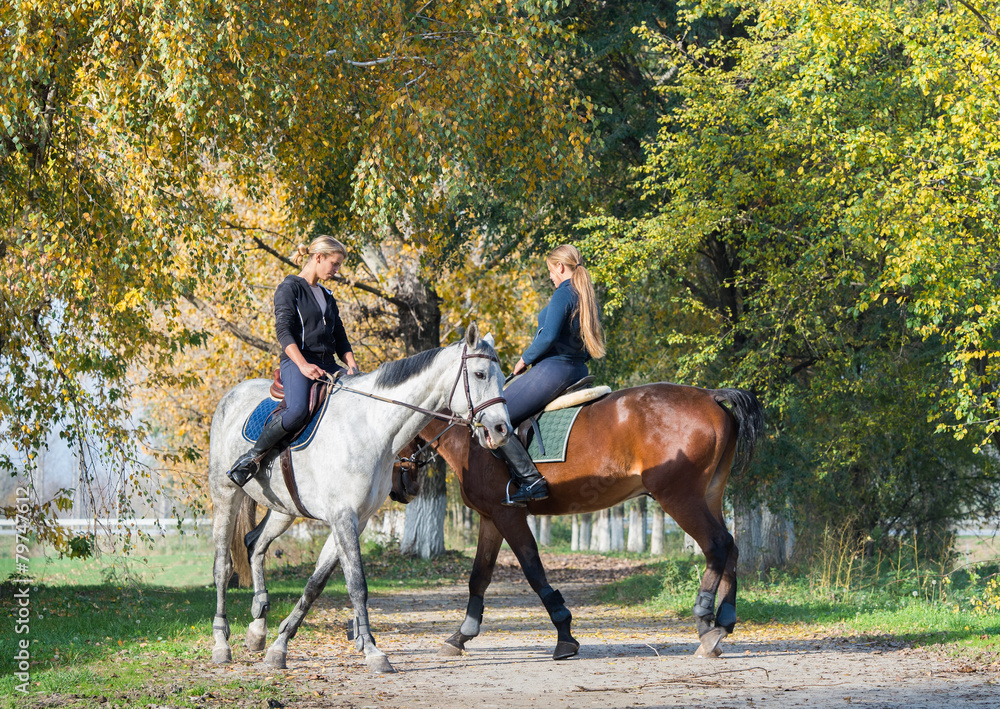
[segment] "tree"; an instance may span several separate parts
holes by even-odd
[[[0,462],[10,473],[31,476],[31,461],[51,424],[62,420],[69,438],[94,437],[133,478],[147,474],[134,456],[134,442],[150,438],[148,424],[129,425],[135,382],[175,389],[198,379],[193,372],[170,372],[179,351],[206,344],[207,332],[219,326],[241,339],[249,329],[212,313],[257,301],[250,289],[218,287],[243,284],[248,255],[275,245],[243,230],[227,197],[243,191],[256,200],[278,183],[297,232],[350,231],[369,243],[380,243],[387,225],[394,234],[413,234],[420,248],[458,260],[465,258],[473,229],[489,223],[497,203],[527,221],[538,220],[583,174],[588,108],[559,70],[559,55],[543,51],[563,34],[540,3],[336,3],[317,6],[284,0],[252,5],[222,0],[106,3],[83,0],[67,10],[63,3],[39,0],[4,5],[0,12],[5,74],[0,117],[0,202],[4,228],[0,251],[0,345],[4,382],[0,400],[8,422],[18,401],[22,425],[3,427],[2,438],[16,450]],[[510,234],[479,229],[491,249]],[[43,532],[47,501],[37,499],[33,516]],[[189,305],[207,319],[197,327],[189,327]],[[205,309],[207,290],[218,296]]]
[[[997,432],[997,338],[1000,332],[996,269],[1000,248],[994,215],[998,102],[992,88],[1000,73],[995,33],[979,13],[964,5],[946,9],[922,3],[907,6],[793,0],[747,4],[731,37],[707,42],[690,33],[680,42],[658,42],[664,66],[677,67],[676,81],[663,86],[673,105],[649,154],[641,184],[652,207],[639,219],[620,219],[599,215],[587,221],[589,247],[604,254],[598,273],[615,306],[627,307],[635,283],[660,283],[682,315],[659,339],[670,344],[681,375],[712,386],[731,384],[756,388],[770,405],[775,446],[802,465],[798,470],[758,464],[751,475],[732,481],[736,492],[772,498],[779,509],[796,490],[830,491],[833,480],[816,470],[848,470],[857,459],[857,447],[816,448],[823,421],[845,424],[840,414],[860,398],[877,408],[887,436],[920,440],[927,427],[914,420],[929,416],[961,438],[975,431],[972,442],[935,440],[956,456],[938,464],[928,449],[904,463],[910,475],[901,498],[935,492],[925,484],[962,459],[963,479],[976,482],[975,500],[996,500],[996,465],[979,448]],[[865,525],[897,522],[902,508],[882,493]],[[882,394],[914,372],[920,375],[902,400]],[[880,479],[867,469],[858,476],[887,492],[900,478]],[[701,3],[687,11],[688,23],[713,14],[713,6]],[[965,514],[938,507],[942,520]],[[874,445],[868,451],[885,460],[889,451]]]

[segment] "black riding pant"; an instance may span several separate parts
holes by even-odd
[[[504,390],[510,421],[515,427],[534,414],[540,411],[566,387],[587,376],[589,372],[587,365],[583,362],[565,360],[554,358],[546,358],[534,364],[527,372],[516,379]]]
[[[281,413],[281,426],[287,433],[295,433],[305,426],[308,421],[309,392],[314,381],[303,375],[296,364],[289,359],[284,359],[280,365],[282,384],[284,388],[284,397],[287,409]],[[330,374],[334,374],[343,368],[331,361],[322,362],[306,357],[307,361],[320,367]]]

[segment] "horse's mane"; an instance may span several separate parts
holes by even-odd
[[[403,359],[385,363],[377,369],[376,387],[389,388],[400,385],[429,368],[437,356],[444,349],[439,347],[424,351]]]
[[[403,359],[385,363],[376,370],[376,387],[389,388],[401,385],[413,377],[418,375],[430,367],[436,358],[445,348],[439,347],[424,351]],[[480,340],[475,350],[497,357],[495,349],[486,340]]]

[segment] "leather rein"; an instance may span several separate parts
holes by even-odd
[[[499,359],[495,355],[475,352],[469,353],[467,344],[463,344],[462,363],[448,399],[449,408],[460,381],[462,381],[469,410],[467,418],[434,411],[408,403],[347,387],[336,377],[327,374],[327,379],[332,387],[364,396],[384,402],[405,407],[410,409],[456,425],[464,425],[471,429],[484,426],[477,418],[486,408],[499,403],[506,404],[506,399],[502,396],[493,398],[481,403],[477,406],[473,404],[469,382],[467,360],[474,358],[488,359],[500,365]]]

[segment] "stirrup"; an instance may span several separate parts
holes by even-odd
[[[548,498],[548,488],[547,483],[543,477],[528,485],[520,487],[512,497],[509,491],[509,482],[507,489],[507,498],[501,504],[508,506],[512,506],[519,507],[524,506],[529,502],[544,500]]]
[[[506,495],[505,499],[501,501],[501,505],[509,507],[527,507],[525,502],[516,501],[511,498],[511,494],[510,489],[512,480],[508,480],[506,487]]]
[[[229,479],[235,484],[242,488],[251,479],[259,472],[259,464],[252,456],[245,460],[242,456],[226,474]]]

